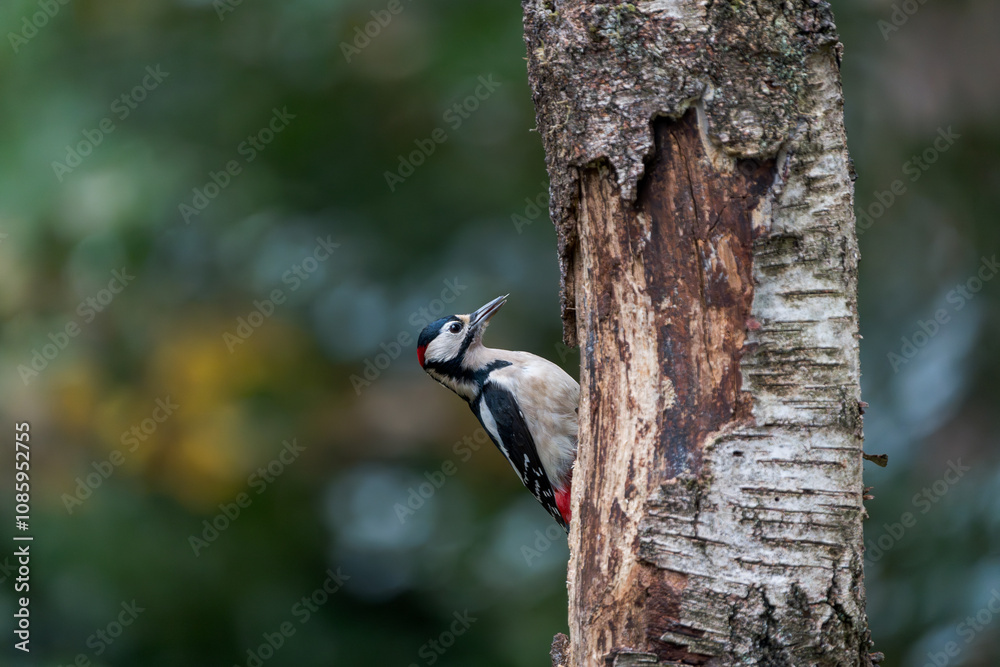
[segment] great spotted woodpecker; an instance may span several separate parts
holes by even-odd
[[[490,319],[506,301],[508,295],[496,298],[473,312],[442,318],[426,326],[418,338],[418,360],[422,368],[433,378],[466,400],[494,443],[512,466],[522,482],[559,524],[568,531],[570,519],[570,494],[572,471],[577,449],[579,384],[557,365],[530,353],[486,348],[482,343],[482,336]]]

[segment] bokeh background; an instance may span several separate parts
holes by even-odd
[[[429,317],[471,310],[497,294],[513,294],[488,334],[493,345],[528,350],[559,361],[576,376],[579,355],[561,346],[555,238],[546,210],[546,177],[526,79],[520,8],[510,0],[292,1],[188,0],[7,0],[0,8],[0,419],[8,443],[18,421],[32,423],[32,654],[22,655],[5,629],[0,663],[12,665],[545,665],[552,635],[566,629],[565,538],[518,483],[462,402],[424,376],[415,362],[415,337]],[[888,667],[925,664],[955,641],[948,664],[1000,665],[1000,619],[982,611],[1000,588],[999,280],[977,279],[977,272],[1000,251],[1000,124],[1000,7],[988,1],[834,1],[843,43],[846,116],[863,230],[860,298],[867,451],[890,455],[888,469],[865,464],[870,491],[867,569],[870,626]],[[7,629],[15,606],[9,544],[0,550],[0,614]],[[3,524],[13,526],[12,465],[2,465]],[[411,170],[399,158],[422,149]]]

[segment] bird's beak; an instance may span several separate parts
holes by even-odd
[[[484,305],[469,315],[470,328],[478,328],[484,326],[489,320],[504,304],[509,294],[494,299]]]

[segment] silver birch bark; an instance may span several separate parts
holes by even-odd
[[[864,604],[862,446],[856,296],[857,252],[851,170],[846,148],[839,67],[841,48],[828,4],[809,0],[664,0],[604,5],[582,0],[523,0],[529,76],[550,179],[550,213],[558,231],[565,342],[581,346],[580,447],[574,477],[568,580],[570,640],[556,638],[552,662],[573,667],[628,665],[871,665],[872,659]]]

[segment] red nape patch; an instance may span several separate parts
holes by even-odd
[[[563,489],[555,491],[555,498],[557,507],[564,520],[569,525],[571,518],[570,503],[571,491],[571,487],[568,485]]]
[[[417,351],[418,360],[421,367],[425,365],[425,356],[426,345],[418,346]]]

